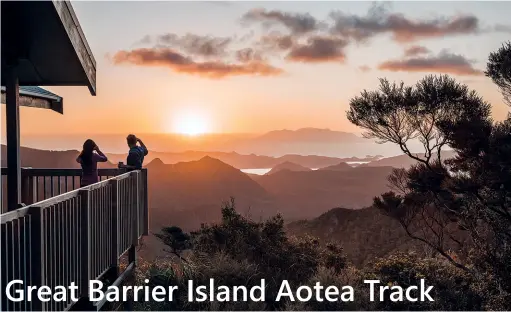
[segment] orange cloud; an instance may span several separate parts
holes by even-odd
[[[224,78],[230,76],[240,76],[244,75],[263,76],[273,76],[282,74],[283,70],[261,61],[253,61],[241,64],[235,64],[217,61],[212,61],[198,62],[169,48],[156,48],[152,49],[146,48],[141,48],[129,51],[118,51],[112,58],[113,64],[133,64],[139,66],[165,66],[176,72],[200,76],[215,79]]]
[[[406,17],[402,14],[389,12],[388,8],[384,5],[377,4],[373,6],[365,16],[361,16],[352,14],[348,14],[341,11],[334,11],[330,15],[334,22],[332,29],[332,33],[351,38],[360,41],[365,40],[380,34],[391,33],[395,41],[403,43],[415,41],[421,39],[467,34],[474,34],[480,31],[478,18],[472,15],[446,17],[442,17],[426,20],[416,20]]]
[[[205,57],[222,57],[227,55],[227,49],[232,42],[232,38],[226,37],[203,36],[189,33],[185,35],[181,36],[171,33],[167,33],[157,37],[157,42],[164,45],[166,47],[178,48],[191,55]]]
[[[388,24],[390,29],[394,36],[394,39],[399,42],[408,42],[415,41],[422,38],[429,38],[442,37],[451,35],[470,34],[476,34],[479,30],[479,21],[477,17],[473,16],[450,17],[447,21],[442,20],[420,21],[412,21],[398,14],[394,14],[388,17]]]
[[[263,58],[260,52],[255,50],[251,48],[245,48],[243,49],[237,50],[235,54],[237,60],[242,63],[248,63],[256,61],[257,62],[263,62]]]
[[[295,38],[290,35],[282,35],[276,32],[271,32],[270,34],[262,36],[257,44],[266,50],[273,51],[284,51],[290,49],[295,43]]]
[[[410,57],[410,56],[414,56],[422,54],[426,54],[430,53],[430,50],[428,48],[421,46],[416,45],[410,47],[405,50],[405,56]]]
[[[308,13],[291,13],[279,11],[278,10],[268,11],[264,9],[252,9],[242,16],[242,21],[251,23],[252,22],[275,23],[282,24],[287,28],[294,34],[303,34],[317,30],[320,24],[316,19]]]
[[[475,69],[472,65],[471,62],[461,55],[451,54],[444,51],[437,56],[427,57],[419,57],[401,60],[388,61],[381,64],[377,67],[381,70],[396,71],[421,72],[434,72],[461,75],[476,76],[483,75],[483,71]]]
[[[298,62],[307,62],[311,63],[324,62],[344,62],[345,56],[344,49],[348,43],[346,40],[338,38],[316,36],[307,39],[307,44],[298,44],[292,47],[286,58],[288,60]]]

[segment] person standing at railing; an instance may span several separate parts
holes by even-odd
[[[130,149],[127,158],[126,166],[121,163],[119,165],[120,168],[125,168],[129,170],[135,170],[142,169],[144,158],[148,153],[148,151],[141,139],[130,133],[127,137],[127,143]],[[140,144],[141,145],[137,145],[137,143]]]
[[[106,162],[108,159],[99,148],[93,140],[87,139],[83,145],[83,149],[80,154],[76,160],[81,165],[82,169],[82,175],[80,185],[82,187],[99,182],[99,178],[98,174],[97,165],[98,162]]]

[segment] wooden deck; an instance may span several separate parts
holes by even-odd
[[[22,280],[25,286],[17,288],[26,290],[27,286],[37,286],[46,285],[53,289],[58,285],[68,286],[73,283],[78,286],[79,302],[74,302],[68,297],[66,302],[42,302],[37,300],[16,302],[7,300],[6,293],[2,291],[1,311],[51,311],[75,309],[79,306],[88,310],[100,310],[105,301],[93,304],[88,301],[88,280],[101,279],[107,276],[111,282],[118,284],[129,275],[136,265],[136,247],[140,238],[148,233],[147,176],[147,169],[123,173],[118,169],[99,169],[103,181],[83,188],[75,188],[79,183],[76,178],[81,174],[81,170],[69,169],[24,169],[24,198],[35,202],[27,206],[1,215],[1,287],[4,291],[8,283],[14,280]],[[125,272],[120,272],[119,259],[128,254],[128,264]]]

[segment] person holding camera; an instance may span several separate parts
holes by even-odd
[[[80,182],[80,187],[82,187],[99,182],[98,172],[97,167],[97,162],[107,162],[108,160],[106,156],[101,151],[94,141],[88,138],[83,144],[83,148],[76,160],[81,165],[82,169],[82,176]]]
[[[126,165],[122,164],[122,162],[119,163],[119,168],[124,168],[129,170],[127,171],[142,169],[144,158],[148,153],[148,151],[141,139],[132,134],[127,136],[127,143],[130,149],[129,150],[127,158]]]

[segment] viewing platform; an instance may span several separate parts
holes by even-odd
[[[68,297],[66,302],[43,302],[36,300],[16,302],[9,301],[4,291],[2,295],[1,311],[57,311],[79,309],[100,310],[106,302],[88,303],[88,286],[89,280],[109,279],[107,285],[121,285],[136,267],[136,248],[141,237],[148,234],[148,222],[147,169],[128,172],[121,169],[99,169],[100,182],[86,187],[79,188],[81,169],[22,169],[22,197],[29,206],[1,214],[1,288],[5,290],[8,283],[14,280],[23,280],[23,287],[16,285],[14,289],[21,289],[26,293],[28,286],[49,286],[53,291],[57,285],[67,286],[74,282],[78,289],[79,302],[74,302]],[[127,255],[128,259],[127,265],[123,272],[120,271],[120,258]],[[6,169],[2,167],[2,186],[6,185]]]
[[[1,1],[1,104],[6,105],[6,168],[1,168],[1,234],[0,285],[2,289],[0,311],[31,311],[98,310],[104,307],[106,301],[90,303],[88,285],[90,280],[104,280],[105,285],[119,285],[125,282],[136,265],[136,247],[140,238],[148,233],[147,169],[128,172],[121,169],[99,169],[100,182],[80,188],[81,169],[43,169],[21,168],[20,145],[20,106],[50,110],[64,115],[63,98],[39,86],[86,86],[92,96],[96,95],[96,62],[70,1]],[[73,283],[78,287],[77,302],[69,296],[62,302],[38,300],[37,291],[32,291],[32,301],[26,297],[18,302],[8,299],[5,291],[8,284],[16,280],[24,282],[15,284],[13,289],[26,292],[29,287],[49,287],[53,293],[56,286],[68,287]],[[122,273],[120,262],[126,255],[129,260]]]

